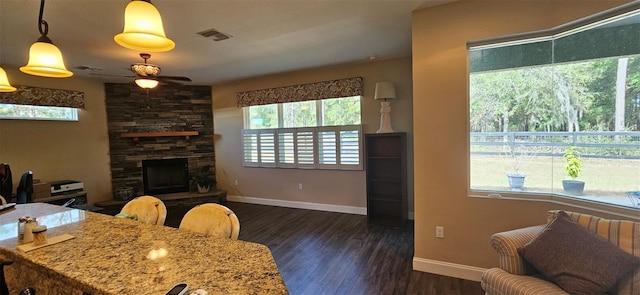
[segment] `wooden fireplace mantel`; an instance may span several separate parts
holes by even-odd
[[[190,143],[190,136],[196,136],[200,133],[197,131],[170,131],[166,132],[153,132],[131,133],[122,133],[121,136],[127,138],[133,138],[135,144],[139,146],[139,138],[142,137],[184,137],[188,146]]]

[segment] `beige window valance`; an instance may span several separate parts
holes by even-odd
[[[289,86],[240,92],[237,92],[237,103],[238,107],[278,103],[302,101],[354,96],[362,95],[363,84],[362,83],[362,77],[350,78]]]
[[[46,106],[69,107],[84,109],[84,92],[55,89],[26,86],[19,86],[18,84],[16,92],[6,93],[0,93],[0,103],[7,104],[33,105],[36,106]]]

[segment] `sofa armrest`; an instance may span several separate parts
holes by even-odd
[[[497,233],[491,236],[491,245],[498,252],[499,267],[509,273],[517,275],[526,275],[536,273],[536,271],[527,263],[521,258],[517,251],[518,248],[523,246],[538,235],[545,227],[545,225],[539,225],[523,228]]]
[[[511,295],[524,294],[565,295],[569,295],[566,291],[562,290],[559,286],[535,276],[523,276],[511,274],[499,268],[491,268],[484,272],[481,279],[481,286],[487,295]]]

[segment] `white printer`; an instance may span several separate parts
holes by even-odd
[[[52,196],[65,194],[69,194],[85,190],[83,182],[79,181],[71,180],[62,180],[60,181],[50,182],[51,188],[51,194]]]

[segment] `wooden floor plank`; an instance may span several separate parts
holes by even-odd
[[[366,216],[231,202],[226,204],[238,216],[241,226],[239,239],[263,244],[269,247],[291,295],[338,294],[342,295],[361,294],[459,294],[480,295],[484,294],[479,283],[460,279],[413,271],[412,266],[414,239],[413,222],[408,222],[406,226],[399,228],[376,225],[367,223]],[[190,207],[170,207],[165,225],[178,227],[182,217]]]

